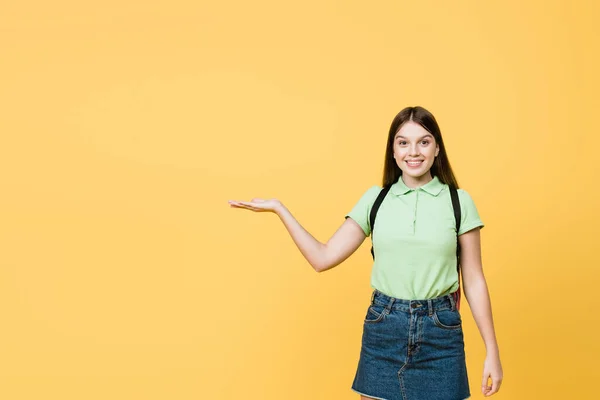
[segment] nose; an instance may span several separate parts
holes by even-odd
[[[418,156],[420,154],[417,143],[416,145],[414,142],[410,147],[409,150],[410,155],[414,157],[414,156]]]

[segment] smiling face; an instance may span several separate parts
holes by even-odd
[[[432,178],[430,170],[439,152],[439,147],[432,134],[415,122],[408,121],[403,124],[394,137],[393,151],[394,157],[398,166],[402,171],[402,178],[405,184],[410,187],[417,187],[429,182]]]

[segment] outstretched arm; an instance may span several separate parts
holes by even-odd
[[[232,207],[237,208],[243,208],[258,212],[270,211],[278,215],[297,247],[308,262],[318,272],[326,271],[338,265],[346,259],[360,247],[366,236],[361,227],[351,218],[347,218],[344,222],[325,244],[314,238],[296,219],[286,207],[278,199],[254,199],[250,202],[234,201],[229,202]]]

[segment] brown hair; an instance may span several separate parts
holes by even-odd
[[[388,137],[385,155],[383,177],[383,187],[396,183],[402,174],[402,170],[398,166],[393,156],[393,151],[394,137],[403,124],[409,121],[415,122],[432,134],[437,145],[439,145],[439,152],[430,170],[432,177],[437,176],[441,182],[457,189],[458,189],[458,184],[450,165],[442,137],[440,129],[433,115],[423,107],[417,106],[405,108],[397,114],[391,124]]]

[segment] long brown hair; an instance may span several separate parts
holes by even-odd
[[[398,113],[391,124],[388,137],[385,155],[383,177],[383,186],[387,186],[396,183],[402,174],[402,170],[398,166],[393,156],[393,151],[394,137],[403,124],[409,121],[415,122],[432,134],[436,142],[439,146],[439,152],[430,170],[432,177],[437,176],[441,182],[457,189],[458,189],[458,184],[449,162],[440,129],[435,118],[429,111],[424,108],[419,106],[407,107]]]

